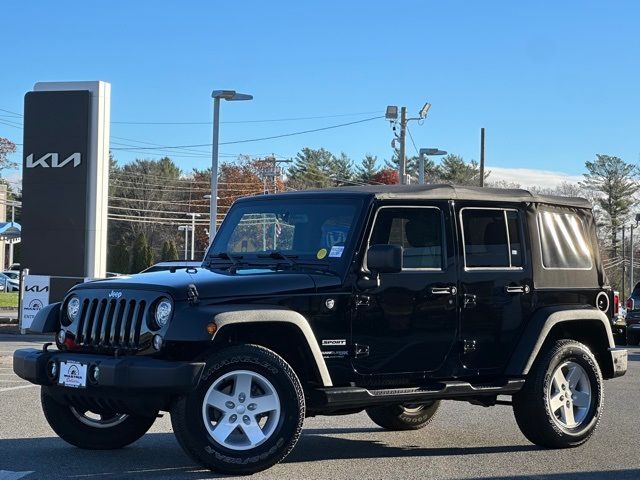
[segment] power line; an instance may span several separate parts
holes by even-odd
[[[411,132],[407,124],[407,131],[409,135],[411,142],[415,150],[417,155],[421,155],[419,153],[419,151],[415,143]]]
[[[23,114],[0,108],[0,112],[1,111],[12,114],[16,116],[21,117],[23,116]]]
[[[247,143],[288,137],[311,133],[333,129],[371,121],[377,119],[384,118],[384,116],[378,116],[356,121],[307,130],[271,136],[249,139],[240,140],[225,142],[220,142],[219,145],[225,145]],[[169,146],[163,146],[162,149],[179,149],[203,147],[212,147],[211,143],[206,144],[198,144]],[[134,150],[142,150],[157,149],[157,147],[138,147]],[[118,147],[111,150],[120,150]]]
[[[298,121],[333,118],[353,116],[366,115],[377,113],[380,111],[368,111],[370,112],[349,113],[317,116],[295,117],[271,119],[248,120],[228,121],[222,121],[221,124],[231,124],[254,123],[266,123],[277,122]],[[110,123],[118,124],[141,125],[211,125],[212,121],[200,122],[154,122],[132,121],[115,121]]]

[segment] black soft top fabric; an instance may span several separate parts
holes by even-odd
[[[444,184],[431,184],[427,185],[381,185],[349,186],[288,192],[274,195],[268,195],[267,198],[316,197],[325,195],[330,197],[351,196],[373,197],[382,200],[421,200],[425,199],[432,200],[470,200],[516,202],[538,203],[591,209],[591,205],[586,199],[574,197],[566,197],[543,195],[539,195],[523,189],[502,189],[459,186]],[[249,201],[253,197],[246,197],[238,202]],[[262,200],[265,196],[261,196]]]

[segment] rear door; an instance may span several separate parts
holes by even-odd
[[[531,269],[528,252],[524,209],[518,206],[502,208],[487,206],[462,206],[457,206],[457,217],[463,256],[459,275],[460,287],[461,363],[468,374],[493,373],[501,370],[509,357],[531,310]]]

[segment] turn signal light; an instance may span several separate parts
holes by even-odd
[[[212,322],[207,325],[207,330],[208,334],[213,335],[217,330],[217,325],[214,323]]]

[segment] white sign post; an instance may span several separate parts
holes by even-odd
[[[38,275],[25,275],[23,282],[23,291],[21,301],[20,318],[21,322],[20,327],[21,331],[25,331],[29,329],[36,315],[41,309],[49,304],[50,282],[50,276]]]

